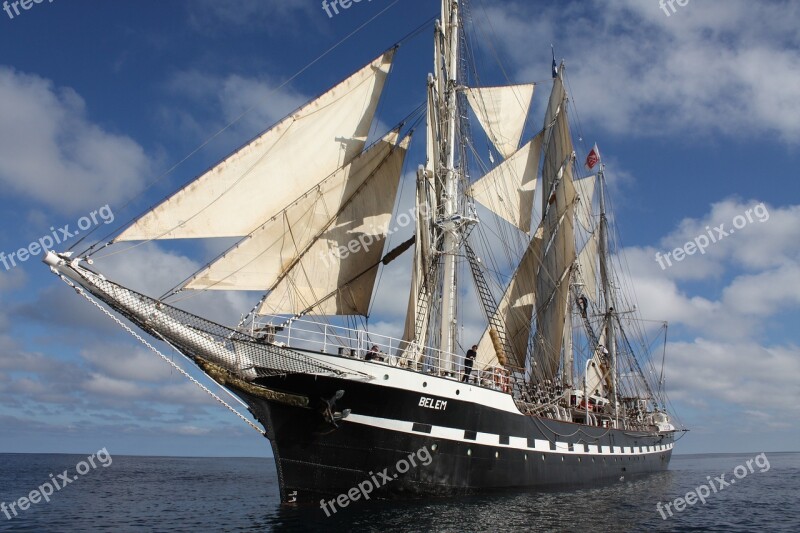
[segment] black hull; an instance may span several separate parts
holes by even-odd
[[[297,375],[286,378],[261,379],[257,382],[271,390],[308,397],[310,407],[300,407],[233,389],[249,404],[252,413],[265,427],[274,451],[283,503],[319,503],[346,493],[364,495],[355,488],[373,486],[369,498],[409,498],[464,495],[485,491],[581,485],[667,469],[673,446],[673,433],[648,433],[595,427],[530,416],[504,409],[388,386],[376,380],[365,382],[326,377]],[[331,398],[338,389],[346,393],[336,404],[336,410],[351,409],[353,413],[337,425],[324,416],[324,398]],[[424,381],[434,391],[438,382],[448,380],[402,371]],[[507,395],[492,390],[492,395],[508,400]]]

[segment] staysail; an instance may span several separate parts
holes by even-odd
[[[398,139],[398,131],[393,131],[345,166],[323,180],[238,243],[221,257],[199,272],[184,287],[188,289],[210,290],[268,291],[290,265],[294,264],[298,259],[331,224],[332,220],[359,189],[386,161],[392,152]],[[331,260],[326,254],[320,260]]]
[[[531,217],[534,200],[539,163],[544,132],[542,132],[496,167],[474,183],[468,190],[468,194],[499,216],[518,227],[522,231],[529,233],[531,229]]]
[[[313,309],[315,313],[323,315],[367,315],[374,287],[378,266],[381,261],[387,234],[391,233],[390,223],[405,157],[411,138],[407,135],[397,146],[393,146],[380,163],[333,216],[322,232],[287,269],[270,288],[270,292],[259,310],[259,314],[300,314]]]
[[[595,188],[597,181],[597,176],[593,175],[576,181],[576,188],[580,196],[580,202],[577,211],[577,220],[584,229],[589,230],[593,229],[592,219],[593,215],[593,201]]]
[[[534,84],[475,88],[467,88],[465,91],[469,104],[488,137],[504,158],[508,158],[517,151],[527,118],[535,88]]]
[[[248,235],[325,177],[347,164],[363,150],[394,54],[393,50],[384,54],[318,98],[310,102],[240,149],[139,219],[114,241],[191,238],[242,237]]]
[[[537,231],[530,243],[499,304],[497,312],[505,327],[505,334],[507,343],[514,353],[506,355],[510,364],[519,368],[524,368],[532,325],[532,319],[535,305],[536,273],[541,262],[542,232]],[[488,327],[478,343],[478,356],[476,360],[478,368],[497,365],[498,360]]]
[[[598,249],[599,231],[595,231],[587,241],[578,257],[578,265],[584,285],[583,294],[588,298],[594,302],[598,302],[597,281],[599,273],[598,268]]]

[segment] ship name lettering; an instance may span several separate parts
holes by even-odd
[[[437,410],[446,410],[447,404],[447,400],[437,400],[433,398],[429,398],[422,396],[419,402],[419,406]]]

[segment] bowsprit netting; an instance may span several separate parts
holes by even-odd
[[[82,285],[95,296],[146,332],[159,339],[164,340],[193,360],[202,359],[219,365],[241,378],[250,381],[260,377],[293,374],[309,374],[342,376],[358,374],[350,370],[338,369],[331,365],[324,365],[301,353],[277,345],[265,343],[250,334],[223,326],[114,283],[90,271],[81,269]]]

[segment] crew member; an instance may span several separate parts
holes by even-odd
[[[477,345],[473,345],[471,349],[467,351],[464,363],[464,374],[461,382],[467,382],[473,368],[474,361],[477,356]]]
[[[383,359],[382,354],[377,345],[373,345],[367,353],[365,357],[366,361],[374,360],[382,362],[384,361],[384,357]]]

